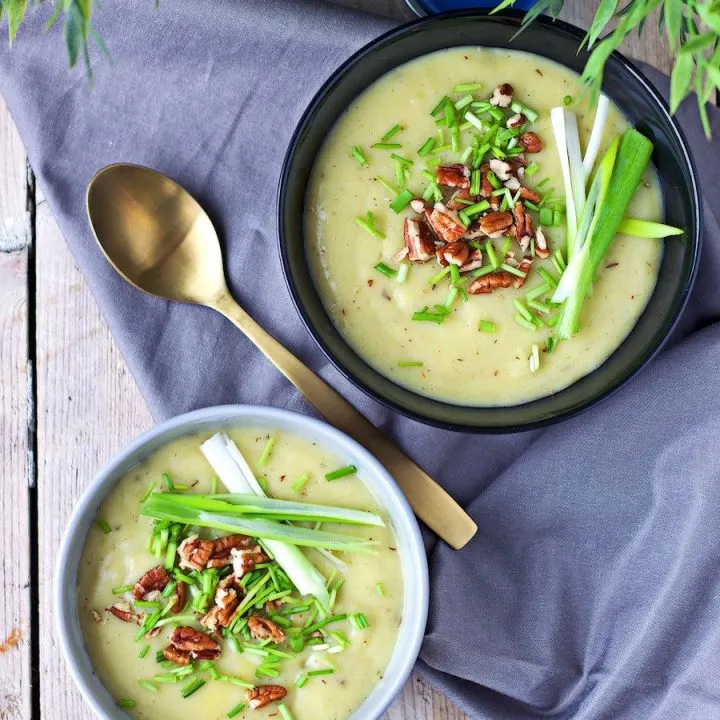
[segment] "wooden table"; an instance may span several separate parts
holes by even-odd
[[[67,518],[80,493],[107,459],[152,423],[147,409],[35,182],[21,141],[0,98],[0,396],[0,492],[2,557],[0,574],[0,719],[82,720],[91,718],[65,669],[54,630],[52,592],[56,553]],[[458,720],[467,717],[415,675],[386,715],[391,720]],[[667,71],[671,68],[670,53],[651,26],[641,41],[636,39],[626,51]],[[342,3],[403,19],[414,17],[402,0],[337,0]],[[598,0],[567,0],[562,18],[587,28]],[[170,4],[160,10],[172,13]]]

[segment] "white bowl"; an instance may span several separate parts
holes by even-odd
[[[127,720],[127,714],[120,708],[95,674],[85,647],[79,621],[77,600],[78,568],[86,536],[100,506],[118,481],[136,464],[176,438],[201,432],[246,426],[267,428],[287,432],[307,438],[358,467],[359,474],[387,512],[397,539],[404,581],[403,617],[396,646],[385,674],[349,720],[374,720],[382,714],[407,681],[419,652],[426,624],[429,594],[427,561],[418,525],[409,504],[393,479],[383,466],[359,444],[341,432],[323,422],[284,410],[256,406],[234,405],[209,408],[188,413],[172,419],[143,434],[113,458],[86,489],[73,512],[61,545],[55,587],[56,615],[61,647],[74,680],[90,707],[102,720]]]

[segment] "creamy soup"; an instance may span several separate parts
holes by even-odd
[[[437,172],[416,151],[431,137],[436,137],[437,128],[430,110],[458,84],[479,82],[482,86],[474,97],[488,99],[499,83],[511,83],[517,99],[537,111],[539,118],[528,126],[545,143],[542,152],[527,155],[526,162],[537,164],[537,171],[523,182],[529,187],[564,199],[563,181],[550,122],[550,109],[580,94],[579,77],[568,69],[540,57],[518,52],[467,47],[434,53],[397,68],[366,90],[338,121],[319,153],[308,190],[305,220],[307,251],[317,289],[336,328],[357,353],[380,373],[417,393],[455,404],[485,406],[518,404],[556,392],[594,370],[617,348],[636,323],[654,290],[663,246],[657,241],[617,235],[582,311],[580,332],[571,340],[556,344],[551,355],[543,351],[553,329],[543,326],[530,330],[516,321],[515,297],[525,302],[528,294],[544,282],[537,269],[543,266],[557,278],[552,259],[536,259],[522,289],[509,288],[456,301],[443,324],[412,321],[412,313],[444,303],[448,294],[447,280],[432,287],[428,282],[442,269],[434,259],[421,265],[413,263],[403,283],[374,269],[379,261],[396,270],[395,254],[403,247],[403,221],[415,213],[409,206],[396,215],[388,206],[391,196],[380,180],[394,183],[392,151],[371,148],[396,123],[403,128],[388,140],[402,147],[393,151],[412,162],[404,185],[419,194],[428,182],[422,171]],[[655,172],[649,168],[632,202],[627,216],[659,221],[662,214],[661,192]],[[611,107],[601,154],[611,138],[627,129],[627,122],[616,107]],[[543,228],[551,252],[565,247],[565,231],[562,225]],[[585,148],[595,113],[579,106],[581,140]],[[366,217],[369,210],[381,239],[371,236],[354,221]],[[541,366],[534,372],[528,360],[532,344],[540,347]],[[368,162],[364,168],[350,150],[359,144]],[[462,147],[468,145],[474,126],[462,132]],[[446,162],[457,162],[457,153],[445,153]]]
[[[80,619],[86,645],[96,674],[115,699],[127,707],[129,716],[151,720],[219,720],[235,709],[235,719],[281,718],[276,701],[261,709],[237,708],[246,701],[246,687],[276,684],[288,691],[282,702],[294,720],[340,720],[348,717],[371,691],[388,665],[398,634],[403,603],[402,572],[392,528],[328,525],[322,527],[372,538],[378,542],[375,554],[340,553],[346,569],[338,569],[317,551],[307,550],[307,557],[338,588],[332,614],[362,614],[368,623],[365,629],[348,619],[325,626],[315,644],[295,653],[286,642],[269,645],[281,652],[276,676],[259,678],[256,674],[263,658],[248,647],[264,645],[239,635],[242,651],[239,655],[233,641],[220,639],[221,656],[209,667],[172,684],[158,680],[174,669],[155,654],[167,648],[173,624],[165,625],[158,637],[133,639],[138,631],[137,623],[124,622],[106,609],[133,598],[129,592],[114,595],[112,590],[132,585],[159,561],[145,547],[153,522],[139,513],[140,502],[153,482],[160,486],[162,474],[167,473],[172,483],[190,486],[186,492],[209,493],[214,472],[198,447],[209,435],[179,439],[157,452],[122,478],[99,510],[99,517],[110,526],[107,534],[95,526],[89,531],[80,565],[78,594]],[[271,497],[373,511],[385,517],[382,509],[357,474],[327,482],[325,475],[345,464],[308,440],[285,434],[274,434],[276,441],[262,474],[267,481],[267,492]],[[228,432],[252,467],[256,465],[269,438],[268,430],[245,429]],[[291,613],[291,605],[282,600],[274,613],[285,618],[284,631],[288,622],[300,627],[308,620],[308,612]],[[195,676],[207,682],[184,700],[181,691]],[[233,677],[245,687],[212,678],[213,674]],[[224,534],[200,531],[201,538]]]

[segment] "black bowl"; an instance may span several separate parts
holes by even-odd
[[[489,17],[486,12],[472,11],[445,14],[415,21],[391,31],[361,49],[334,73],[309,104],[291,141],[280,180],[279,205],[279,238],[284,273],[294,302],[306,326],[330,360],[351,381],[385,405],[417,420],[449,429],[485,432],[505,432],[533,428],[562,420],[586,409],[622,386],[653,358],[669,335],[685,305],[695,277],[699,255],[702,224],[700,199],[695,170],[683,133],[670,115],[664,100],[636,68],[622,56],[614,52],[606,66],[603,89],[641,132],[655,143],[654,163],[661,179],[667,223],[688,229],[685,235],[666,240],[656,289],[634,329],[618,349],[596,370],[560,392],[522,405],[502,407],[463,407],[431,399],[395,384],[361,359],[336,330],[324,308],[314,285],[306,255],[303,222],[305,194],[315,157],[336,120],[362,91],[393,68],[430,52],[463,45],[510,48],[547,57],[581,73],[587,54],[577,52],[583,32],[565,23],[540,18],[511,43],[511,37],[517,31],[522,14],[514,13]]]

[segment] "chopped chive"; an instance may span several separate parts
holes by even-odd
[[[140,499],[141,504],[147,501],[147,500],[155,489],[157,484],[156,482],[152,482],[146,491]]]
[[[207,682],[203,679],[199,679],[199,678],[192,681],[181,688],[181,694],[184,699],[186,699],[203,687]]]
[[[457,285],[461,280],[461,278],[458,265],[453,264],[449,265],[450,269],[450,281],[452,285]]]
[[[145,658],[148,653],[150,649],[150,645],[149,644],[145,644],[140,650],[138,653],[138,657],[141,659]]]
[[[296,492],[300,492],[304,487],[308,481],[309,481],[310,477],[309,473],[304,473],[294,481],[291,486],[292,490]]]
[[[366,629],[370,626],[366,617],[363,613],[356,613],[351,615],[350,616],[350,620],[354,627],[358,630],[362,630]]]
[[[510,265],[505,263],[501,263],[500,267],[504,270],[518,277],[524,278],[526,276],[523,272],[516,268]]]
[[[385,239],[385,235],[379,231],[373,226],[368,223],[365,219],[359,217],[355,217],[354,221],[357,225],[363,229],[371,235],[376,238],[384,240]]]
[[[438,284],[441,279],[450,273],[450,267],[448,266],[441,271],[436,275],[431,278],[428,282],[429,285],[434,285]]]
[[[368,163],[367,159],[361,147],[356,145],[352,147],[351,153],[352,157],[356,160],[361,167],[367,167]]]
[[[490,107],[486,112],[495,120],[499,122],[505,119],[504,113],[498,108],[494,107]]]
[[[308,677],[306,673],[299,673],[296,678],[295,683],[296,687],[301,688],[307,683],[308,679]]]
[[[475,169],[476,170],[472,170],[471,176],[470,193],[473,197],[480,193],[480,188],[481,178],[479,170]]]
[[[220,681],[228,683],[234,685],[238,687],[242,687],[246,689],[251,689],[255,686],[251,683],[246,682],[238,678],[230,675],[220,674],[219,677]]]
[[[404,185],[406,180],[406,166],[395,159],[394,163],[395,167],[395,181],[398,186]]]
[[[112,594],[119,595],[128,592],[132,590],[134,586],[133,584],[128,584],[126,585],[119,586],[111,590]]]
[[[538,218],[540,225],[545,226],[553,226],[553,213],[552,209],[545,207],[539,209],[539,218]]]
[[[463,152],[460,157],[460,163],[465,164],[466,164],[468,160],[473,152],[473,148],[469,145]]]
[[[326,474],[324,478],[328,481],[331,481],[350,475],[357,473],[357,467],[354,465],[348,465]]]
[[[490,208],[490,204],[488,200],[483,200],[465,209],[465,213],[469,216],[473,216],[481,213]]]
[[[489,265],[484,267],[483,267],[471,272],[470,274],[473,279],[484,276],[491,273],[496,269]]]
[[[163,473],[162,478],[162,479],[166,486],[169,491],[171,491],[175,489],[175,487],[168,473]]]
[[[551,289],[555,289],[559,283],[554,276],[546,269],[541,267],[542,268],[538,268],[538,272],[545,282],[549,285]]]
[[[443,316],[449,315],[451,311],[444,305],[436,304],[434,307],[435,311],[439,314]]]
[[[267,492],[269,487],[267,477],[263,476],[258,476],[257,478],[257,482],[263,491],[263,492]]]
[[[454,103],[455,109],[459,111],[471,104],[473,101],[473,97],[471,94],[467,94]]]
[[[445,144],[436,147],[428,154],[432,155],[436,155],[452,150],[452,144]]]
[[[563,269],[558,260],[554,255],[551,259],[551,261],[555,269],[558,273],[560,275],[562,275],[563,271]]]
[[[516,314],[514,317],[515,322],[529,330],[534,332],[537,328],[534,322],[528,320],[520,314]]]
[[[311,670],[306,673],[308,677],[322,676],[329,675],[335,673],[335,668],[327,668],[325,669]]]
[[[559,264],[563,271],[565,270],[566,266],[565,260],[562,252],[559,248],[554,254],[554,257],[557,258]]]
[[[381,141],[385,142],[392,138],[395,135],[402,130],[402,126],[400,124],[396,124],[391,128],[382,136]]]
[[[429,137],[417,151],[417,154],[421,157],[425,156],[435,147],[436,141],[434,137]]]
[[[485,245],[486,253],[493,269],[496,269],[501,265],[496,254],[492,241],[488,240]]]
[[[384,263],[380,262],[374,266],[374,269],[381,273],[389,278],[393,278],[396,274],[397,271],[391,268]]]
[[[116,701],[117,706],[122,709],[131,709],[135,707],[136,703],[135,701],[129,698],[121,698]]]
[[[539,167],[537,164],[533,162],[525,168],[524,176],[528,177],[534,175],[538,171]],[[543,184],[548,181],[548,179],[544,179]],[[539,188],[542,185],[538,185]]]
[[[458,94],[465,93],[470,93],[478,91],[482,88],[482,83],[465,83],[463,84],[459,84],[454,87],[453,92]]]
[[[486,142],[480,146],[477,150],[475,154],[475,158],[472,166],[476,169],[481,165],[485,155],[490,148],[490,144]]]
[[[467,122],[465,122],[460,125],[459,126],[459,130],[460,132],[464,132],[468,130],[472,127],[471,123]]]
[[[479,324],[479,328],[480,332],[492,334],[496,332],[496,324],[493,322],[485,320],[481,320]]]
[[[456,126],[451,128],[451,146],[453,152],[460,152],[460,141],[459,128]]]
[[[513,303],[516,308],[522,316],[529,321],[533,321],[533,315],[524,304],[520,299],[513,299]]]
[[[438,186],[434,182],[430,182],[429,184],[423,193],[422,198],[424,201],[429,202],[434,196],[434,188]]]
[[[465,210],[462,210],[458,212],[458,217],[459,219],[465,227],[467,227],[471,224],[471,220]]]
[[[396,279],[396,283],[402,284],[406,281],[410,267],[410,263],[402,262],[399,267]]]
[[[156,610],[162,608],[162,603],[155,601],[150,601],[142,600],[138,599],[133,601],[134,605],[139,608]]]
[[[563,100],[564,105],[566,106],[570,106],[573,102],[573,97],[569,95],[566,95]]]
[[[540,212],[541,208],[535,204],[528,200],[527,199],[524,203],[525,207],[526,207],[536,212]]]
[[[514,238],[508,236],[505,239],[501,248],[500,257],[505,258],[507,255],[509,247],[512,242]]]
[[[139,686],[151,692],[157,692],[157,687],[151,682],[147,680],[141,679],[136,682]]]
[[[529,291],[526,295],[526,300],[535,300],[543,295],[551,289],[549,284],[545,280],[545,282]]]
[[[434,117],[444,110],[446,104],[450,102],[450,98],[448,96],[444,96],[438,103],[435,107],[430,114]]]
[[[399,190],[394,186],[380,177],[376,177],[375,180],[385,188],[389,192],[394,196],[398,194]]]
[[[529,358],[529,367],[531,372],[535,373],[539,370],[540,364],[539,352],[539,348],[537,344],[533,344],[531,347],[531,354]]]
[[[399,143],[378,142],[370,146],[375,149],[384,150],[392,150],[399,149],[403,146]]]
[[[385,597],[385,589],[383,583],[379,582],[376,583],[376,588],[377,594],[381,597]]]
[[[257,466],[261,468],[265,467],[274,447],[276,440],[275,436],[271,436],[267,441],[258,461]]]
[[[293,715],[284,703],[280,702],[277,706],[278,712],[279,710],[281,717],[282,715],[283,720],[294,720]]]
[[[444,302],[445,308],[450,308],[456,299],[459,293],[458,288],[453,286],[449,291]]]
[[[561,226],[563,223],[563,214],[561,210],[557,208],[552,208],[552,219],[551,226]]]
[[[391,153],[391,158],[395,161],[400,163],[408,167],[414,165],[414,161],[399,155],[395,153]]]
[[[482,123],[478,117],[470,111],[467,111],[464,116],[465,120],[478,129],[478,130],[483,131],[484,127]]]
[[[551,308],[546,304],[534,299],[527,299],[527,305],[530,307],[547,315],[551,314]]]
[[[526,116],[531,123],[536,121],[539,115],[536,111],[529,107],[517,101],[511,103],[511,109],[516,113],[520,113]]]
[[[444,107],[444,113],[446,124],[450,129],[457,125],[458,120],[456,111],[453,102],[447,102]]]
[[[557,340],[555,336],[549,336],[546,342],[546,354],[552,354],[557,344]]]
[[[245,702],[241,702],[230,710],[228,712],[226,716],[228,719],[232,720],[232,718],[236,717],[239,713],[243,711],[246,706]]]
[[[409,367],[421,367],[425,364],[421,361],[398,361],[398,367],[404,368]]]
[[[400,213],[412,200],[414,197],[414,193],[407,189],[403,189],[397,196],[390,204],[390,208],[396,213]]]
[[[108,522],[102,517],[97,517],[95,522],[99,529],[106,535],[111,533],[111,528]]]

